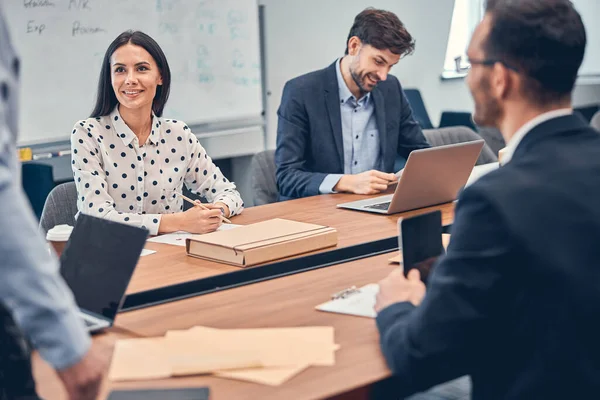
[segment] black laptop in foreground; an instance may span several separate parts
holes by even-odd
[[[81,315],[89,332],[96,332],[112,326],[115,318],[125,298],[125,293],[142,251],[148,235],[148,230],[120,223],[83,214],[79,214],[74,228],[60,259],[61,269],[61,274],[73,293],[76,302],[80,309]]]

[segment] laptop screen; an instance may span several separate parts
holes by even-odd
[[[148,234],[147,230],[83,214],[79,214],[74,228],[61,257],[61,274],[72,291],[76,302],[81,309],[103,316],[113,321],[124,298],[125,292],[136,266]]]

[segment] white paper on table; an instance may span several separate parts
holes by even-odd
[[[499,168],[499,163],[497,162],[490,163],[474,166],[471,173],[465,186],[469,186],[488,173],[493,171]]]
[[[377,314],[374,309],[376,301],[376,297],[379,291],[379,284],[369,284],[364,286],[343,298],[335,299],[319,305],[315,307],[317,310],[329,312],[345,314],[366,317],[375,318]]]
[[[171,233],[157,236],[153,238],[146,240],[149,242],[166,244],[173,245],[181,246],[185,246],[186,239],[192,236],[193,234],[183,231],[178,231]]]
[[[146,256],[156,253],[156,251],[154,250],[147,249],[143,249],[140,255],[142,258],[142,256]]]
[[[186,240],[195,234],[183,231],[178,231],[168,234],[160,235],[150,239],[148,239],[148,242],[159,243],[179,246],[184,247],[186,244]],[[222,224],[216,231],[223,231],[233,229],[243,225],[229,224]]]
[[[223,224],[216,230],[219,231],[224,231],[234,229],[239,227],[243,225],[231,224]]]

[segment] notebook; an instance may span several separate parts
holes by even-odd
[[[337,313],[373,318],[377,315],[374,309],[376,298],[379,288],[379,284],[369,284],[358,289],[354,287],[349,288],[333,295],[331,301],[315,306],[316,310]]]
[[[246,267],[278,259],[337,245],[337,231],[330,227],[277,218],[243,226],[232,230],[190,236],[186,241],[188,255],[213,261],[222,262],[242,267]]]

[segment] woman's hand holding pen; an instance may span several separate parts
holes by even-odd
[[[174,192],[189,203],[195,206],[182,213],[168,214],[163,215],[159,229],[159,233],[165,233],[177,231],[183,231],[200,234],[212,232],[219,228],[222,223],[232,223],[222,214],[229,215],[230,211],[226,204],[219,202],[212,204],[204,204],[197,200],[193,200],[180,193]]]
[[[212,232],[219,228],[222,223],[221,209],[204,209],[198,206],[194,206],[186,211],[170,214],[163,214],[161,218],[159,229],[159,233],[169,233],[177,231],[184,231],[197,234],[202,234]]]
[[[204,209],[198,206],[195,206],[182,213],[180,213],[182,226],[180,230],[182,230],[193,233],[199,233],[199,234],[212,232],[219,228],[222,223],[221,216],[221,211],[219,208],[213,209]]]
[[[214,209],[223,210],[223,214],[221,214],[225,217],[229,217],[230,213],[229,207],[224,203],[220,202],[215,202],[217,203],[208,203],[203,205],[210,209]]]

